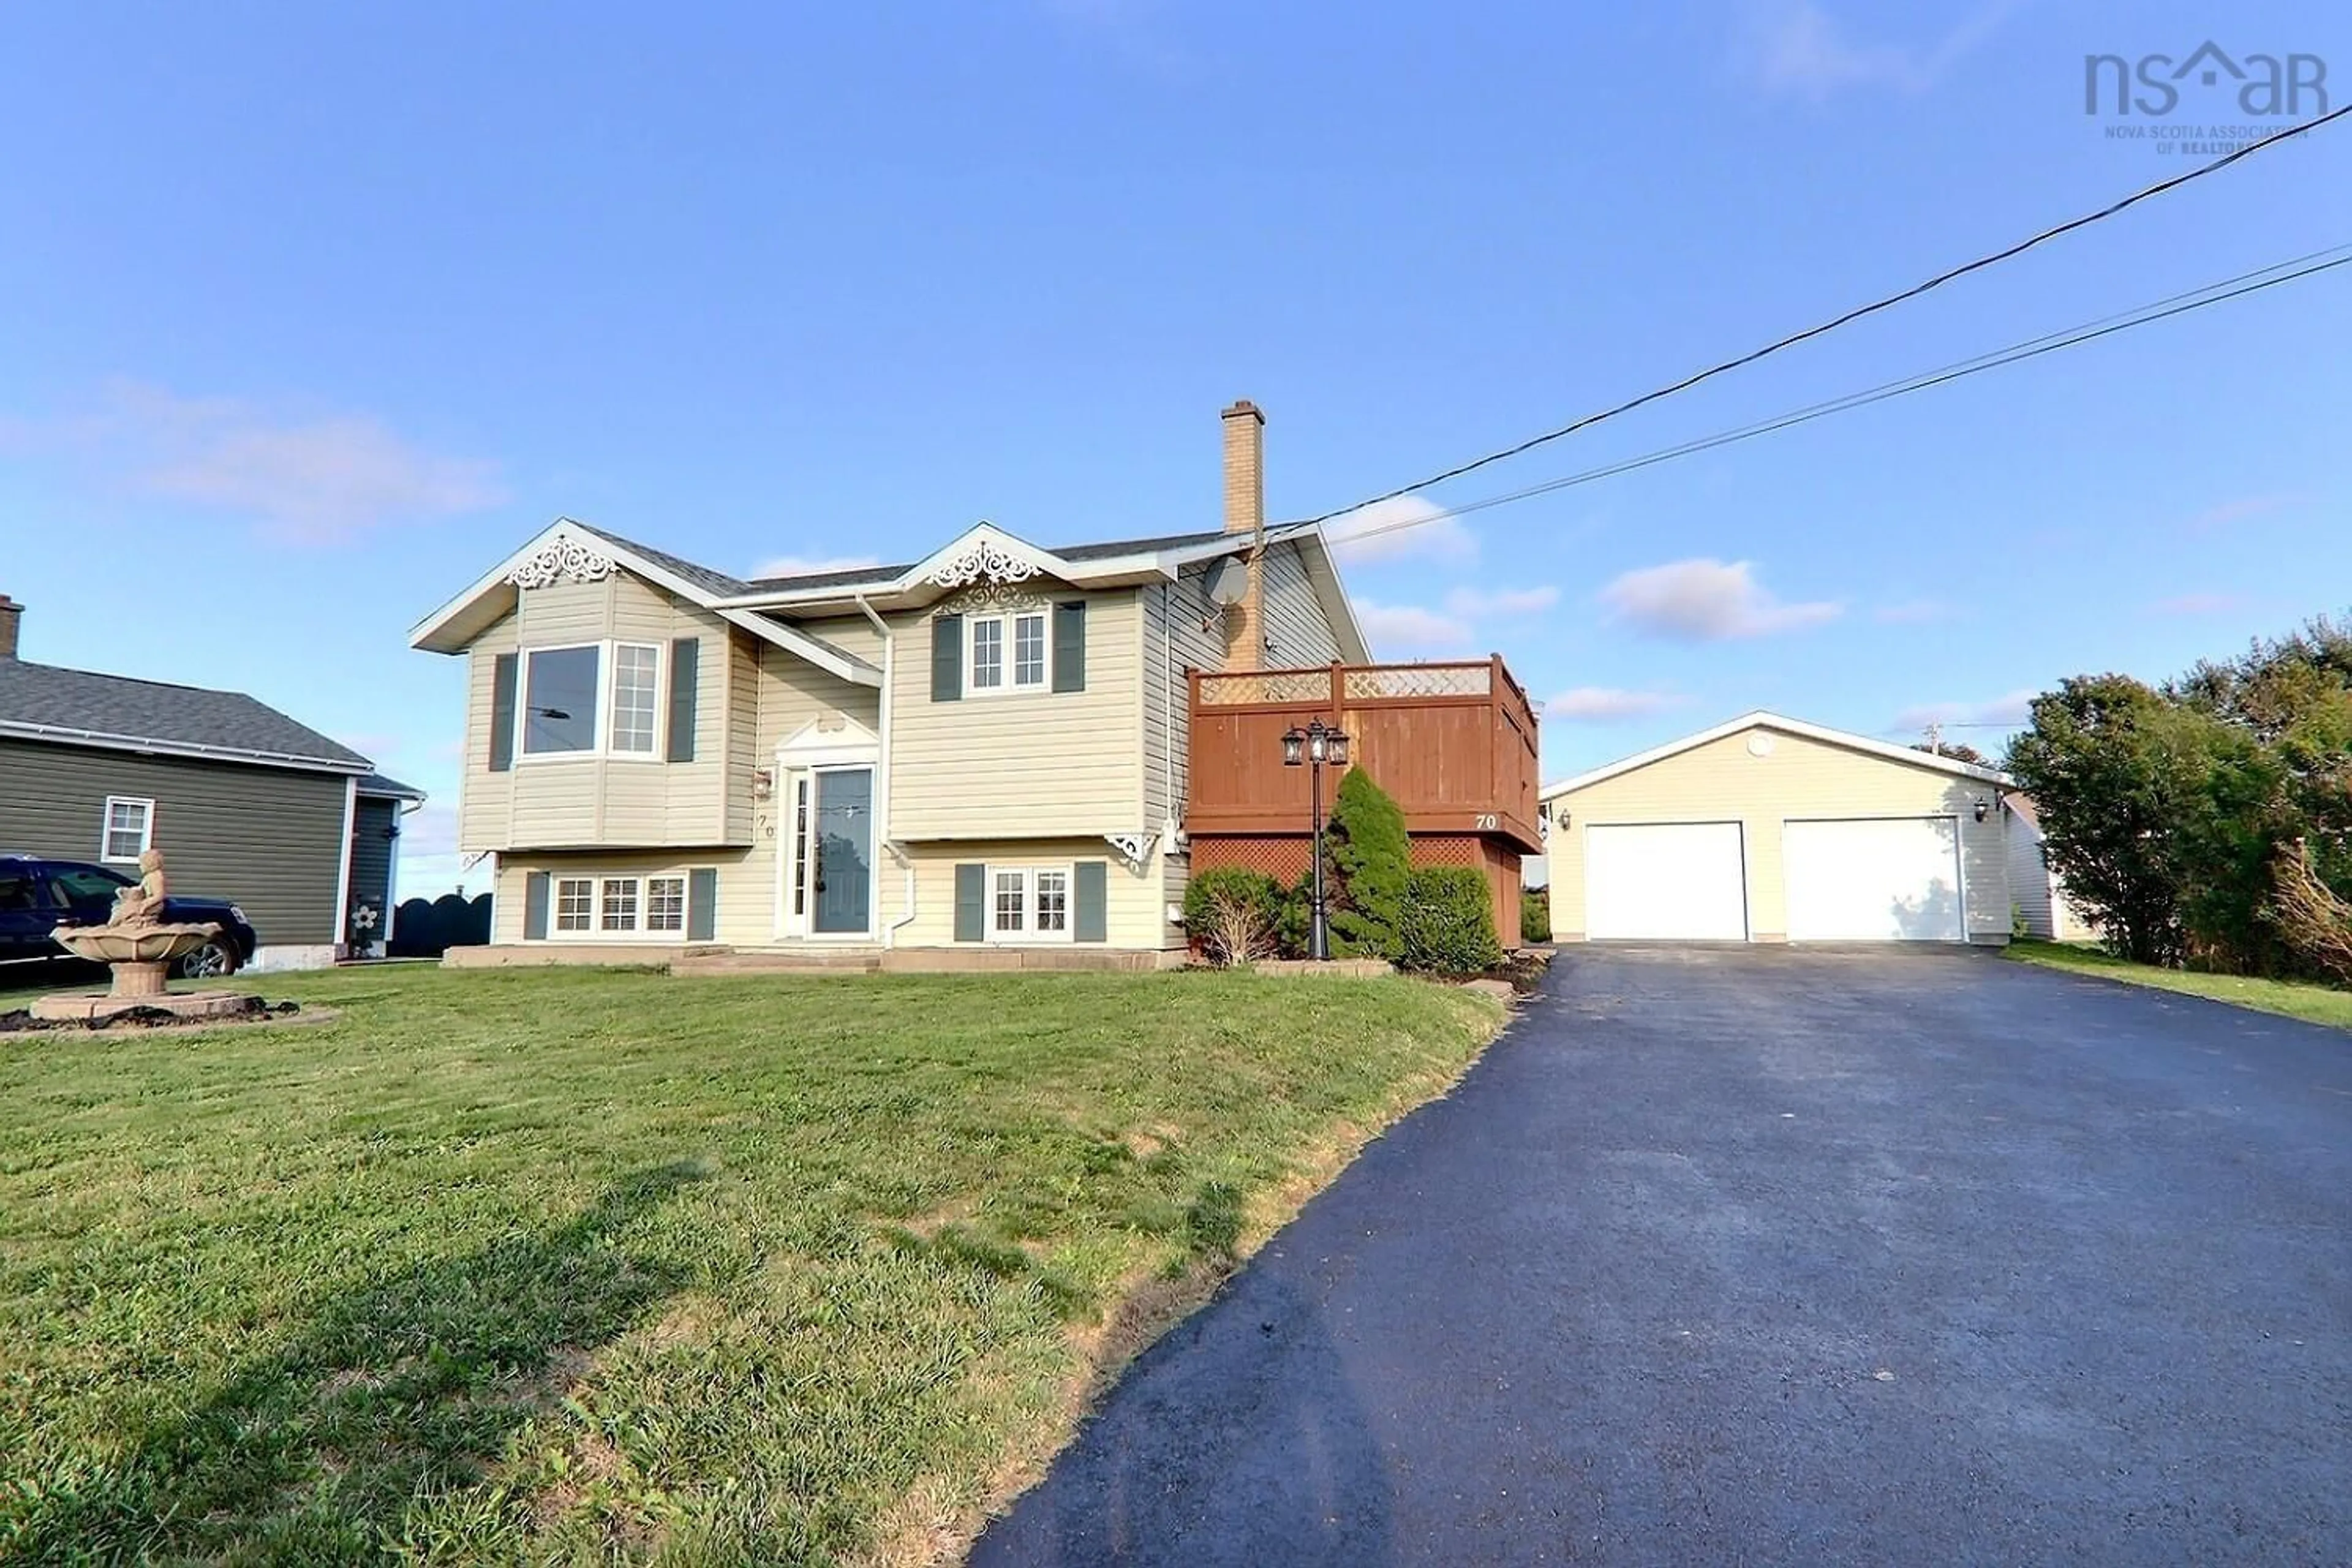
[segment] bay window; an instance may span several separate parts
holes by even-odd
[[[600,752],[614,756],[658,757],[662,712],[661,649],[657,645],[620,642],[597,642],[522,650],[521,694],[516,717],[521,754],[528,758],[574,756]]]

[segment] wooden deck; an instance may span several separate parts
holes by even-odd
[[[1280,737],[1318,717],[1350,736],[1351,759],[1397,800],[1414,836],[1471,835],[1523,854],[1539,853],[1538,721],[1525,693],[1498,657],[1475,662],[1328,667],[1241,672],[1194,672],[1190,679],[1190,765],[1185,827],[1192,836],[1304,834],[1309,820],[1309,768],[1284,766]],[[1327,810],[1338,780],[1325,780]]]

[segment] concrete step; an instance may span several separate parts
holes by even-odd
[[[737,974],[841,974],[875,973],[881,967],[881,950],[863,948],[846,949],[799,948],[754,949],[738,948],[730,951],[688,954],[671,962],[670,973],[688,977]]]

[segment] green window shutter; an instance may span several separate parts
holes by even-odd
[[[1073,923],[1073,940],[1082,942],[1101,942],[1107,941],[1107,879],[1108,863],[1103,861],[1078,862],[1075,868],[1075,910]]]
[[[551,878],[546,872],[531,872],[527,875],[524,924],[524,938],[532,941],[544,940],[548,936]]]
[[[717,871],[713,868],[705,868],[689,870],[687,922],[687,938],[694,942],[709,942],[714,940]]]
[[[491,771],[509,771],[513,765],[519,656],[513,653],[497,654],[494,662],[490,720],[491,729],[488,766]]]
[[[1056,603],[1053,608],[1053,691],[1075,692],[1086,689],[1086,638],[1087,607],[1084,601]]]
[[[982,942],[985,936],[985,866],[974,863],[961,863],[955,867],[955,890],[954,940],[958,942]]]
[[[668,721],[667,760],[673,763],[689,763],[695,761],[699,639],[695,637],[674,638],[670,650]]]
[[[934,617],[931,623],[931,698],[933,701],[958,700],[962,695],[962,654],[963,617],[960,615],[946,615]]]

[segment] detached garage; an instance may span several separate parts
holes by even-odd
[[[1544,789],[1554,933],[1558,940],[2006,942],[2012,923],[2000,798],[2010,781],[1997,771],[1759,711]]]

